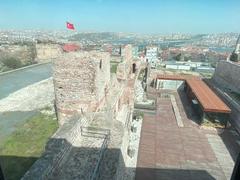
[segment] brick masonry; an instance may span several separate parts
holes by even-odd
[[[229,148],[233,144],[223,144],[232,138],[225,139],[210,131],[201,130],[195,123],[189,114],[185,114],[184,106],[189,106],[186,102],[180,99],[176,93],[174,93],[178,107],[183,121],[184,127],[178,127],[172,106],[169,98],[158,97],[157,102],[157,111],[156,115],[146,114],[145,113],[143,122],[138,156],[138,161],[136,173],[136,180],[147,179],[164,179],[173,180],[177,179],[179,180],[214,179],[225,180],[230,178],[233,166],[232,158],[230,155]],[[191,110],[188,108],[187,113]]]
[[[57,58],[61,56],[63,52],[60,45],[58,44],[48,44],[38,43],[40,44],[36,44],[36,57],[37,61],[41,63],[42,62],[47,62],[51,60],[49,59],[52,59]]]
[[[110,78],[110,58],[109,54],[104,52],[91,51],[89,52],[84,51],[80,52],[68,53],[62,56],[54,61],[54,83],[56,98],[56,107],[57,105],[59,123],[62,124],[69,118],[73,115],[78,114],[92,112],[96,111],[98,107],[103,99],[109,86]]]
[[[228,88],[236,92],[240,92],[240,64],[235,63],[228,61],[220,61],[218,64],[214,74],[213,77],[214,82],[218,84],[219,85],[223,86],[224,88]]]
[[[125,160],[131,160],[126,153],[129,146],[129,140],[132,114],[134,102],[134,85],[139,73],[131,74],[131,69],[125,69],[128,78],[124,81],[119,81],[116,77],[112,76],[110,81],[110,74],[109,53],[92,51],[90,52],[76,52],[66,54],[54,62],[54,83],[58,116],[61,126],[48,143],[46,147],[46,151],[41,158],[39,158],[25,175],[23,179],[52,179],[89,179],[92,175],[98,155],[99,150],[102,144],[102,139],[96,139],[93,137],[83,136],[81,132],[81,126],[85,127],[90,126],[103,128],[111,130],[110,140],[109,145],[104,155],[100,168],[100,179],[108,180],[117,179],[125,179],[128,168]],[[130,59],[128,64],[132,65]],[[133,173],[135,169],[133,166]]]

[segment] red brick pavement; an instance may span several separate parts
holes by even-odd
[[[170,99],[158,99],[156,116],[145,114],[142,126],[141,136],[138,157],[136,176],[136,180],[146,180],[163,179],[178,180],[182,179],[186,180],[191,179],[215,179],[203,170],[195,170],[195,166],[191,167],[190,162],[197,164],[217,164],[217,160],[205,136],[195,124],[191,126],[187,119],[183,120],[189,125],[180,129],[177,125]],[[219,167],[216,167],[217,170],[221,171]]]

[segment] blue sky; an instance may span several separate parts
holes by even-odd
[[[65,21],[73,22],[77,30],[82,31],[100,31],[123,32],[152,33],[202,33],[236,32],[240,32],[240,0],[0,0],[0,29],[65,29]]]

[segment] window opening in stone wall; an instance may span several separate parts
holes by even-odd
[[[100,60],[99,68],[102,69],[102,60]]]

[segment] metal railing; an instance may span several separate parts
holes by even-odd
[[[104,139],[103,143],[100,150],[100,154],[96,165],[93,172],[91,178],[89,179],[93,180],[97,180],[98,179],[100,175],[99,170],[102,159],[105,151],[108,145],[108,144],[110,137],[110,131],[109,134],[106,135]]]
[[[108,145],[110,138],[110,131],[111,130],[102,128],[88,127],[81,127],[81,135],[84,136],[91,137],[102,138],[104,139],[102,144],[100,148],[100,152],[98,157],[97,162],[94,168],[92,173],[90,175],[89,179],[92,180],[96,180],[98,179],[100,175],[99,170],[104,153]]]

